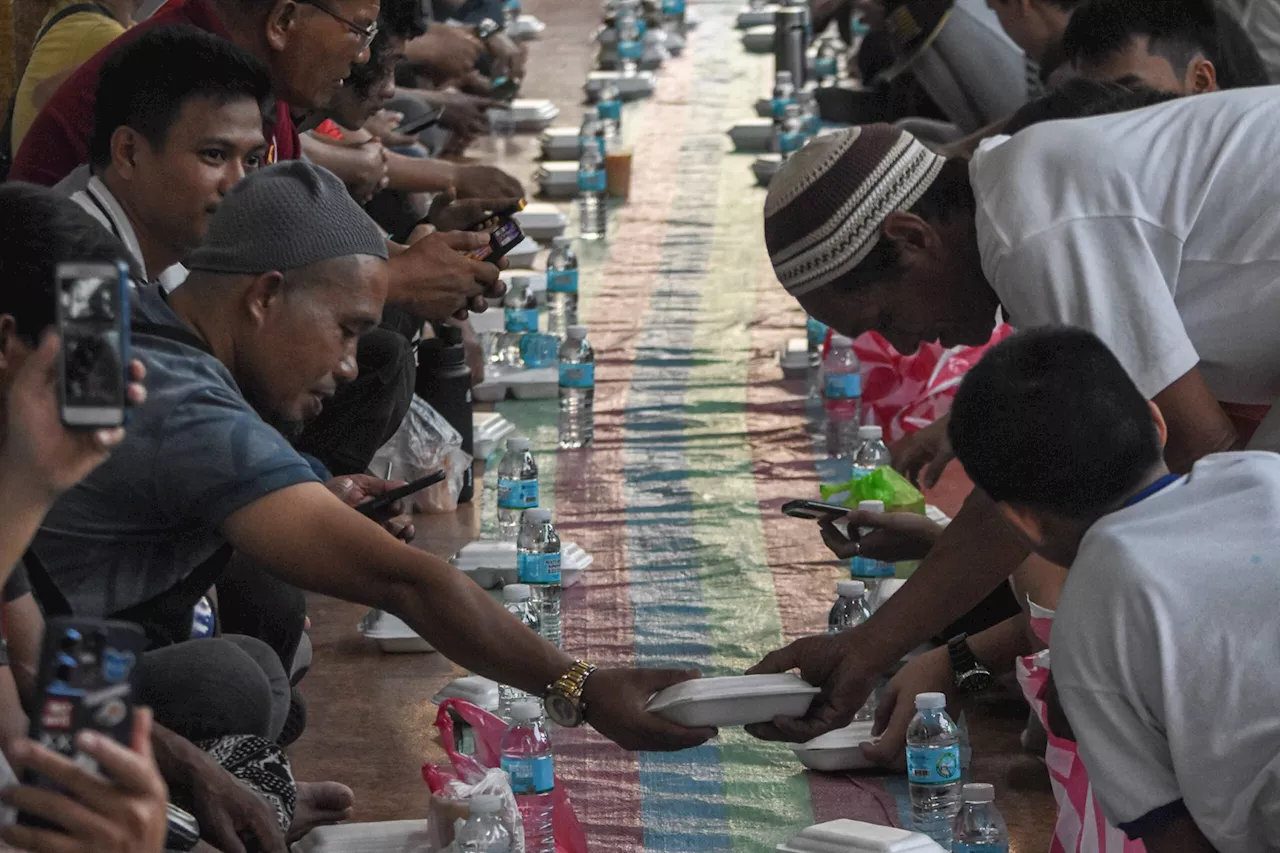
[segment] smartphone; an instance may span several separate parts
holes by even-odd
[[[783,513],[791,517],[817,521],[826,520],[833,520],[844,517],[851,511],[849,507],[809,500],[798,499],[787,502],[781,508]]]
[[[88,728],[127,746],[131,745],[136,669],[147,644],[143,628],[131,623],[99,619],[56,617],[47,622],[40,658],[37,687],[38,703],[30,722],[30,736],[32,740],[90,770],[97,771],[96,761],[80,752],[76,744],[77,733]],[[27,770],[24,774],[24,784],[57,790],[55,783]],[[26,825],[50,828],[42,819],[20,814],[19,821]]]
[[[126,421],[126,401],[130,344],[129,325],[129,274],[126,264],[118,263],[61,263],[55,268],[57,320],[61,346],[58,381],[61,422],[70,429],[87,429],[122,426]]]
[[[520,81],[504,76],[500,76],[492,80],[488,93],[488,97],[494,100],[503,101],[508,101],[513,100],[520,88]]]
[[[513,217],[504,217],[490,233],[490,237],[488,245],[475,250],[468,255],[472,258],[486,262],[495,263],[523,241],[525,236],[519,225]]]
[[[194,849],[200,840],[200,828],[196,819],[189,813],[171,803],[167,803],[167,833],[165,843],[165,850],[169,853],[178,853]]]
[[[444,111],[442,107],[436,107],[419,116],[405,120],[402,124],[395,129],[396,133],[409,136],[415,136],[438,123],[442,116]]]
[[[367,516],[372,516],[385,509],[393,503],[418,492],[445,479],[446,475],[444,471],[440,470],[356,506],[356,510]]]
[[[493,230],[500,226],[503,220],[510,217],[524,209],[526,205],[524,200],[520,199],[515,204],[503,209],[488,212],[480,219],[462,229],[468,231]]]

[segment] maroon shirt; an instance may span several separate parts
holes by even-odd
[[[228,36],[210,0],[172,0],[151,17],[127,31],[84,63],[60,86],[35,119],[16,154],[8,179],[52,186],[89,159],[89,145],[93,130],[96,98],[101,68],[111,55],[130,40],[154,28],[185,23],[224,38]],[[278,101],[275,107],[273,125],[264,126],[264,134],[269,144],[267,163],[300,158],[300,140],[286,104]]]

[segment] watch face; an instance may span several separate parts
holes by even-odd
[[[583,721],[581,710],[578,705],[563,695],[552,693],[544,701],[545,710],[552,721],[561,726],[570,728],[579,726]]]
[[[994,678],[990,673],[982,669],[976,669],[960,676],[957,682],[957,686],[964,694],[975,694],[988,690],[994,683]]]

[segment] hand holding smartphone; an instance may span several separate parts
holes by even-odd
[[[781,509],[783,513],[791,517],[817,521],[834,521],[844,517],[851,511],[848,507],[811,500],[797,499],[785,503]]]
[[[393,504],[445,479],[446,475],[444,471],[440,470],[353,507],[359,512],[369,517],[374,517],[383,512]]]

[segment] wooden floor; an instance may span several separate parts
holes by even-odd
[[[428,796],[419,771],[424,761],[443,758],[434,738],[432,695],[458,672],[439,655],[384,655],[354,631],[366,608],[313,595],[309,602],[316,661],[302,686],[309,703],[309,729],[290,751],[299,780],[339,779],[353,788],[357,798],[355,820],[366,821],[424,817]],[[990,702],[978,713],[969,711],[975,777],[997,783],[1000,806],[1008,822],[1013,850],[1039,853],[1047,849],[1054,819],[1053,801],[1043,763],[1023,753],[1017,739],[1026,719],[1026,706],[1006,699]],[[586,0],[525,0],[524,7],[549,25],[542,39],[531,44],[530,73],[523,96],[550,98],[562,108],[559,124],[577,124],[581,115],[581,85],[592,63],[590,38],[597,21],[597,4]],[[446,557],[472,537],[478,525],[470,506],[453,516],[419,519],[419,546]],[[526,136],[495,158],[530,187],[537,142]],[[933,500],[953,512],[967,485],[952,471]],[[477,154],[485,154],[484,142],[475,145]]]

